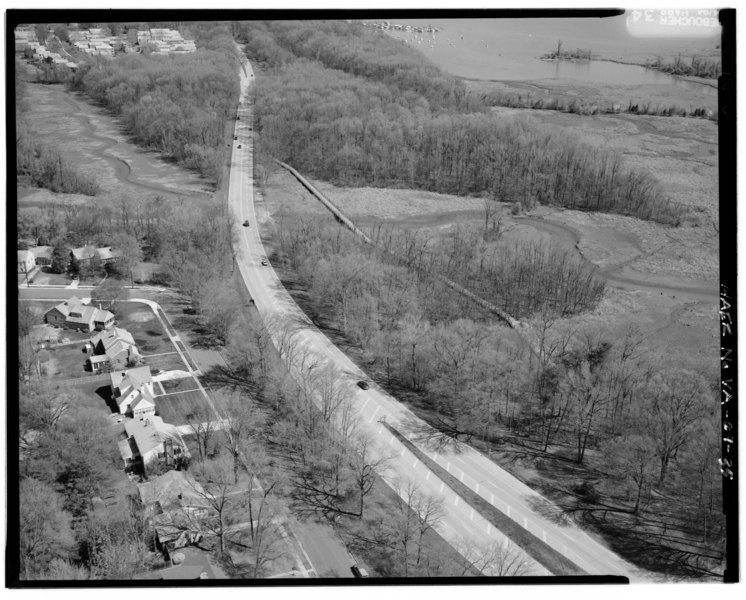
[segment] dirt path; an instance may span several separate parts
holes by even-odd
[[[622,120],[633,124],[637,129],[637,133],[628,135],[640,135],[649,134],[674,139],[678,139],[688,141],[695,141],[704,144],[708,144],[717,147],[717,141],[704,139],[695,133],[679,133],[658,128],[653,124],[653,120],[645,115],[615,114],[615,117]]]

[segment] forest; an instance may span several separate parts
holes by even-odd
[[[271,56],[256,91],[255,116],[262,152],[288,163],[305,174],[343,186],[401,187],[461,195],[491,194],[498,201],[518,203],[529,209],[538,204],[551,204],[579,210],[611,212],[677,225],[683,209],[669,201],[651,174],[625,166],[617,153],[600,151],[548,128],[523,119],[499,118],[456,80],[427,65],[423,57],[396,40],[342,23],[274,23],[250,25],[245,33],[249,58],[255,47],[260,56]]]
[[[722,554],[724,520],[719,506],[720,481],[717,469],[712,467],[718,453],[717,371],[703,364],[689,361],[678,354],[661,357],[651,349],[644,333],[631,327],[623,332],[563,321],[560,306],[517,298],[519,310],[538,334],[538,348],[532,349],[517,332],[502,326],[415,264],[393,263],[389,254],[362,244],[328,218],[285,225],[279,234],[280,255],[310,293],[309,314],[325,329],[340,332],[363,351],[364,368],[444,435],[539,471],[535,484],[567,513],[597,529],[621,555],[640,566],[681,576],[713,576]],[[395,248],[430,248],[431,257],[422,258],[436,265],[456,264],[465,273],[477,269],[480,259],[472,255],[468,243],[382,236],[378,240]],[[524,244],[507,245],[504,252],[527,269],[516,269],[506,288],[530,286],[525,273],[540,279],[542,271],[530,262],[547,256],[546,248]],[[561,267],[547,269],[555,278],[539,284],[576,309],[576,301],[550,283],[564,280]],[[433,442],[432,433],[412,429],[410,438]],[[569,279],[565,290],[584,289]],[[483,274],[487,287],[496,276]],[[553,254],[555,261],[568,260]]]
[[[203,176],[218,183],[227,156],[224,144],[226,125],[235,113],[239,90],[236,74],[237,61],[228,28],[207,25],[192,28],[199,51],[188,54],[168,56],[134,54],[120,56],[114,59],[83,63],[71,81],[72,88],[83,92],[118,116],[126,129],[140,146],[161,152],[187,167],[195,169]]]

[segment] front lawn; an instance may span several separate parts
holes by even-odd
[[[172,352],[174,349],[159,320],[148,305],[137,302],[117,302],[110,310],[116,315],[116,326],[124,329],[131,333],[140,353],[145,355]]]
[[[197,409],[208,405],[207,400],[200,390],[195,390],[167,395],[155,396],[157,414],[166,422],[177,426],[188,424],[190,415],[194,414]]]
[[[159,383],[161,384],[166,394],[176,392],[189,391],[199,389],[193,377],[183,377],[183,378],[160,381]]]
[[[159,368],[162,371],[169,371],[176,370],[187,371],[187,368],[180,356],[177,352],[170,352],[170,353],[155,355],[143,355],[144,363],[150,367],[152,371]]]

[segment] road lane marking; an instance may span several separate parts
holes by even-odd
[[[417,458],[415,457],[413,464],[413,467],[416,467],[418,463],[419,462]]]
[[[440,485],[440,490],[438,491],[443,492],[444,487],[444,483],[442,481]]]
[[[494,504],[494,494],[491,493],[490,496],[490,500],[491,504],[495,505]]]
[[[460,482],[462,482],[463,484],[464,474],[462,471],[459,478]]]
[[[431,472],[429,469],[426,474],[426,480],[429,480],[431,473]],[[442,492],[442,489],[441,490]]]
[[[470,520],[472,520],[473,522],[474,516],[474,509],[472,508],[470,512]]]

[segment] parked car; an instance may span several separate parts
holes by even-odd
[[[233,139],[236,140],[238,140],[238,137],[234,135]]]
[[[369,388],[369,384],[365,381],[358,381],[357,383],[358,387],[359,387],[364,390],[368,390]]]
[[[267,260],[265,259],[264,258],[261,262],[262,267],[263,266],[267,266],[268,264]]]
[[[236,147],[239,149],[243,148],[242,147],[242,145],[240,144]]]
[[[245,227],[249,227],[250,226],[250,222],[247,220],[246,219],[243,223],[244,228]]]

